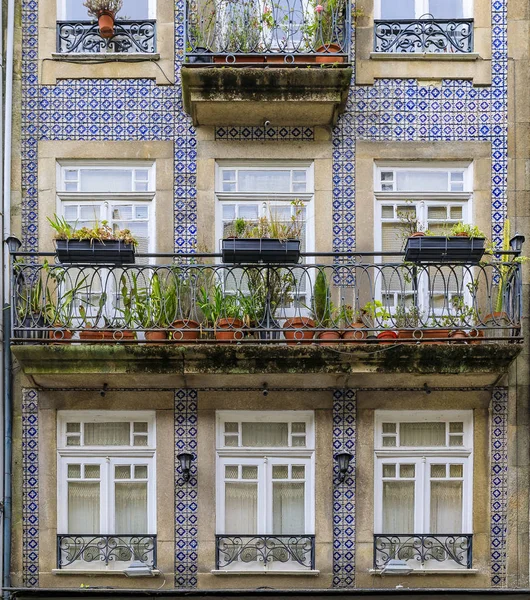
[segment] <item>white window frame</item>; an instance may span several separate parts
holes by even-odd
[[[56,211],[58,215],[64,216],[64,207],[83,204],[90,205],[97,204],[101,205],[101,220],[107,220],[112,224],[111,206],[136,205],[147,205],[149,209],[148,228],[148,252],[156,252],[156,163],[152,161],[114,161],[104,160],[102,161],[57,161],[56,170],[57,191],[56,206]],[[111,170],[126,169],[139,169],[148,171],[147,191],[138,192],[134,191],[126,192],[93,192],[65,191],[65,172],[74,169],[103,169]]]
[[[429,0],[415,0],[415,19],[418,19],[422,16],[426,14],[430,14],[429,7]],[[473,18],[473,0],[462,0],[463,6],[463,18]],[[381,0],[374,0],[374,19],[382,19],[381,4]]]
[[[66,6],[69,0],[57,0],[57,20],[66,20]],[[148,19],[156,19],[156,0],[148,0]],[[83,0],[78,0],[82,4]]]
[[[300,200],[305,204],[306,217],[305,221],[306,233],[306,252],[313,252],[315,247],[314,216],[314,161],[272,161],[268,160],[252,161],[232,161],[220,160],[215,163],[215,221],[216,239],[221,240],[223,236],[222,203],[238,204],[243,203],[258,205],[261,216],[266,216],[263,211],[263,204],[271,206],[289,203],[296,199]],[[226,192],[222,191],[222,170],[237,170],[243,168],[251,168],[255,170],[306,170],[306,192]]]
[[[433,206],[462,207],[462,223],[472,223],[473,207],[473,163],[429,163],[379,162],[374,163],[374,252],[382,251],[382,225],[384,221],[382,214],[383,206],[393,205],[395,214],[398,206],[414,206],[416,210],[416,216],[423,230],[428,227],[428,209]],[[381,173],[391,171],[396,172],[409,170],[447,172],[447,191],[428,192],[382,191]],[[441,309],[430,309],[429,303],[427,284],[425,280],[419,287],[418,294],[420,312],[425,313],[429,311],[437,315]],[[451,191],[451,172],[463,173],[463,191]],[[375,295],[380,300],[382,295],[381,278],[377,278]],[[465,302],[471,302],[471,295],[465,281],[463,286]],[[398,305],[398,292],[394,292],[393,307]],[[386,309],[392,313],[394,308],[385,305]],[[377,259],[382,263],[384,258],[381,256]],[[386,289],[387,294],[392,292]],[[396,257],[396,262],[401,259]],[[393,221],[398,222],[396,217]]]
[[[114,535],[114,488],[112,484],[114,480],[113,467],[117,465],[148,465],[147,517],[148,529],[145,533],[151,535],[156,533],[156,418],[154,411],[57,411],[57,530],[59,534],[68,534],[68,491],[67,476],[68,464],[100,464],[100,535]],[[116,422],[147,422],[148,426],[148,446],[67,446],[66,424],[71,422],[81,423]],[[86,563],[87,568],[94,568],[94,563]],[[109,568],[116,566],[109,563]]]
[[[306,469],[305,504],[305,531],[299,534],[314,535],[315,527],[315,433],[314,411],[216,411],[216,482],[217,509],[216,520],[216,529],[218,534],[230,534],[234,532],[225,531],[225,496],[224,485],[225,479],[224,466],[232,464],[258,465],[258,512],[257,535],[272,534],[272,466],[276,464],[304,465]],[[289,434],[289,447],[268,447],[264,448],[237,446],[224,446],[224,422],[279,422],[283,423],[302,422],[306,423],[306,446],[291,446],[292,434]],[[241,436],[241,425],[238,434]],[[269,507],[265,508],[267,502]]]
[[[375,414],[374,425],[375,429],[374,448],[375,457],[374,466],[374,534],[386,534],[382,529],[383,515],[383,483],[382,470],[383,464],[416,464],[416,472],[414,526],[416,534],[428,534],[430,527],[430,464],[462,464],[464,473],[462,495],[462,532],[447,531],[447,534],[458,533],[469,534],[473,533],[473,412],[469,410],[463,411],[395,411],[377,410]],[[446,422],[448,431],[448,422],[462,422],[464,430],[463,446],[411,447],[384,447],[382,441],[382,423],[402,423],[406,422]]]

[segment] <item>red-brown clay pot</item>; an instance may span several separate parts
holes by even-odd
[[[454,330],[449,333],[448,337],[452,340],[452,343],[468,343],[467,341],[469,336],[468,335],[465,331],[461,330]]]
[[[416,340],[420,340],[424,343],[433,344],[442,344],[446,342],[440,340],[434,341],[430,341],[431,339],[436,338],[448,338],[450,330],[446,329],[421,329],[421,335],[418,334],[414,336]]]
[[[408,237],[424,237],[425,235],[425,233],[423,232],[414,232]]]
[[[102,11],[98,13],[98,23],[100,34],[103,38],[111,38],[114,34],[114,26],[115,16],[113,12],[107,11]]]
[[[73,336],[73,332],[69,330],[62,327],[58,324],[54,325],[56,329],[51,332],[51,338],[56,342],[66,342],[72,339]]]
[[[324,331],[317,334],[317,339],[324,340],[337,340],[341,339],[341,335],[339,331]],[[323,342],[319,345],[323,346],[336,346],[336,344],[328,343]]]
[[[414,336],[414,330],[407,330],[402,329],[398,330],[398,339],[403,341],[405,343],[413,342],[415,341]]]
[[[134,340],[135,338],[135,333],[127,330],[102,330],[88,328],[80,332],[80,340],[107,340],[117,342],[121,341]]]
[[[377,337],[380,341],[380,343],[391,343],[389,344],[395,343],[395,341],[398,337],[397,331],[389,330],[387,331],[382,331],[378,333]]]
[[[474,345],[483,343],[483,340],[485,336],[485,334],[484,330],[480,329],[474,329],[469,332],[469,337],[470,341],[469,343]]]
[[[180,341],[186,341],[195,340],[199,338],[200,331],[199,329],[200,325],[196,321],[190,320],[177,320],[171,325],[174,330],[171,334],[172,339]]]
[[[164,330],[157,330],[153,331],[146,331],[145,334],[145,339],[151,341],[159,341],[166,340],[168,337],[168,332]]]
[[[354,322],[349,325],[347,329],[343,332],[342,337],[343,339],[348,340],[348,343],[362,343],[366,338],[367,333],[365,330],[366,328],[363,322]]]
[[[241,340],[244,336],[243,328],[244,324],[242,320],[237,318],[223,318],[217,320],[216,324],[215,339],[221,341],[236,341]]]
[[[318,63],[340,63],[344,62],[344,57],[334,57],[332,53],[338,53],[341,51],[341,47],[338,44],[332,43],[330,44],[321,46],[316,50],[317,54],[315,62]]]
[[[235,60],[229,58],[228,62],[225,55],[219,56],[214,56],[212,61],[216,64],[223,64],[229,67],[231,64],[248,63],[265,63],[265,56],[258,55],[238,56],[234,56]]]
[[[315,328],[315,324],[313,320],[307,317],[294,317],[286,320],[283,326],[284,330],[284,337],[288,340],[294,340],[286,343],[293,345],[297,343],[311,343],[307,340],[311,340],[316,333],[310,329]],[[296,331],[292,331],[293,328]]]

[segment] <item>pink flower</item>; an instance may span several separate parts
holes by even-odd
[[[321,4],[317,4],[315,8],[315,12],[319,14],[323,11],[323,6]]]

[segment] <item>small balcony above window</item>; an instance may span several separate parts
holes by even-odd
[[[374,21],[374,52],[381,53],[439,53],[448,54],[473,52],[473,19],[436,19],[431,15],[426,15],[419,19],[397,19],[393,20],[383,19]]]

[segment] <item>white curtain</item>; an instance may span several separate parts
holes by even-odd
[[[462,481],[431,481],[431,499],[430,532],[434,534],[438,533],[440,534],[461,533],[462,529]]]
[[[130,445],[130,422],[109,422],[107,423],[85,423],[84,428],[84,439],[85,445],[103,445],[107,446],[122,445]]]
[[[290,184],[291,172],[288,170],[239,170],[239,187],[238,191],[243,192],[290,192]]]
[[[304,489],[304,483],[293,483],[284,482],[273,484],[273,534],[301,534],[305,532]]]
[[[225,483],[225,530],[227,534],[253,534],[257,533],[257,503],[258,495],[257,484],[229,483]]]
[[[288,423],[265,423],[247,422],[242,424],[242,445],[250,447],[286,447],[288,444]]]
[[[448,176],[446,171],[431,171],[412,170],[408,171],[396,171],[396,177],[397,191],[420,192],[444,192],[448,190]]]
[[[413,447],[418,446],[445,446],[446,442],[446,427],[445,423],[431,422],[420,422],[414,423],[400,423],[400,445]]]
[[[68,482],[68,533],[89,534],[100,533],[100,483]]]
[[[382,533],[389,534],[393,533],[400,534],[414,533],[414,481],[388,481],[383,483],[383,526]]]
[[[435,19],[456,19],[463,18],[463,0],[430,0],[429,5],[429,12],[433,15]]]
[[[148,533],[147,516],[147,482],[115,482],[115,529],[116,533],[127,534],[143,534]]]

